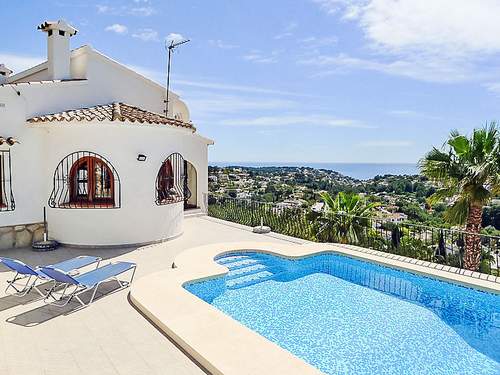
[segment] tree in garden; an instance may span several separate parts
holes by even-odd
[[[340,192],[334,198],[328,193],[322,193],[320,195],[325,204],[325,209],[322,215],[317,218],[320,224],[317,236],[320,240],[330,242],[350,243],[351,242],[358,243],[361,237],[362,233],[368,229],[368,218],[371,216],[373,209],[380,204],[376,202],[369,202],[356,193],[350,192]]]
[[[438,189],[429,199],[431,204],[442,201],[446,201],[450,203],[444,214],[446,220],[453,224],[466,225],[466,230],[469,234],[465,236],[464,268],[471,270],[477,270],[481,262],[481,240],[479,234],[481,230],[483,208],[493,196],[500,194],[500,136],[497,124],[493,122],[483,128],[475,129],[470,137],[461,134],[455,130],[451,132],[448,140],[441,150],[434,148],[420,161],[420,169],[422,174],[438,185]]]

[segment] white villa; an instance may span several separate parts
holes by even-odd
[[[0,65],[0,286],[6,290],[0,297],[0,375],[247,375],[266,374],[307,375],[346,374],[425,375],[500,374],[500,284],[498,238],[443,228],[401,226],[397,232],[368,220],[337,220],[336,235],[343,243],[318,243],[320,230],[336,230],[330,223],[314,222],[304,209],[299,188],[293,198],[277,204],[214,197],[208,210],[208,146],[214,142],[199,135],[190,120],[187,106],[173,93],[86,45],[71,51],[70,40],[78,31],[63,21],[42,23],[38,28],[47,36],[48,61],[13,75],[8,66]],[[462,268],[469,238],[479,238],[483,257],[478,271]],[[64,244],[57,251],[35,252],[28,246],[42,238],[45,207],[50,237]],[[240,195],[248,182],[246,174],[240,172],[215,174],[211,181],[232,182]],[[404,220],[405,216],[389,205],[378,211],[394,223]],[[261,189],[277,179],[262,178]],[[320,202],[314,206],[319,213],[326,207]]]
[[[207,188],[207,148],[214,142],[198,134],[191,122],[188,107],[175,93],[169,93],[168,117],[165,116],[166,96],[165,88],[86,45],[70,51],[70,40],[78,31],[64,21],[42,23],[38,28],[47,38],[47,61],[14,75],[4,64],[0,65],[0,249],[27,246],[42,236],[43,210],[46,206],[50,237],[64,244],[83,246],[113,246],[159,242],[179,236],[183,231],[184,209],[201,207]]]

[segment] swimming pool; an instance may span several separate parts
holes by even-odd
[[[311,256],[296,260],[255,252],[238,252],[217,257],[216,262],[229,268],[229,273],[222,277],[185,284],[186,289],[238,321],[328,374],[500,374],[500,296],[331,253]]]

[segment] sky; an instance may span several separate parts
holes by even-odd
[[[441,146],[452,128],[468,133],[474,128],[499,119],[500,87],[500,0],[219,0],[87,0],[4,1],[2,11],[10,20],[0,47],[0,62],[19,72],[46,58],[45,34],[36,31],[36,26],[46,20],[65,19],[80,31],[71,41],[72,49],[88,43],[108,56],[163,84],[166,79],[165,40],[189,38],[190,42],[180,47],[173,56],[171,88],[189,105],[192,120],[200,133],[215,140],[209,151],[210,161],[343,162],[415,163],[433,146]]]

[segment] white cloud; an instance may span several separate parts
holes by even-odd
[[[263,126],[267,127],[300,125],[309,126],[324,126],[333,127],[352,128],[373,129],[374,127],[363,123],[357,120],[337,118],[325,115],[313,115],[307,116],[295,114],[282,114],[284,115],[267,116],[243,118],[225,119],[219,122],[223,125],[240,126],[254,126],[258,127]]]
[[[246,95],[232,94],[221,94],[210,91],[204,91],[200,92],[190,92],[186,93],[185,98],[188,102],[191,109],[197,116],[237,114],[244,112],[266,111],[290,109],[298,105],[295,101],[277,98],[261,97],[255,97]]]
[[[243,92],[247,93],[266,94],[288,96],[304,97],[309,96],[299,93],[279,90],[262,87],[249,86],[243,85],[237,85],[218,82],[214,82],[187,80],[175,80],[174,83],[181,86],[194,87],[205,89],[227,91]]]
[[[251,54],[244,55],[243,58],[244,60],[260,64],[266,64],[275,63],[279,60],[274,56],[264,56],[260,54],[254,53],[249,53]]]
[[[282,52],[282,50],[273,50],[270,54],[266,54],[263,52],[259,50],[251,50],[249,53],[243,56],[243,59],[254,63],[263,64],[267,64],[274,63],[278,62],[278,57]]]
[[[298,26],[298,23],[295,22],[291,22],[287,25],[286,25],[282,32],[274,36],[273,39],[277,40],[284,39],[290,37],[294,35],[293,32]]]
[[[356,0],[311,0],[315,3],[319,4],[323,10],[330,14],[335,14],[339,12],[346,10],[344,9],[356,3]]]
[[[7,68],[11,69],[15,73],[17,73],[26,70],[43,62],[47,59],[43,57],[32,56],[16,55],[18,54],[0,53],[0,62],[4,64]]]
[[[362,147],[381,147],[385,148],[398,147],[408,147],[413,145],[413,142],[404,140],[372,140],[374,141],[370,141],[360,142],[358,145]]]
[[[149,1],[144,1],[141,3],[145,5],[141,6],[112,6],[101,4],[97,4],[96,7],[98,13],[103,14],[121,16],[128,15],[148,17],[156,13],[156,10],[150,6],[145,6]],[[139,4],[142,2],[133,1],[137,4]]]
[[[500,82],[491,82],[489,83],[485,83],[483,86],[489,91],[495,94],[500,95]]]
[[[394,52],[413,51],[462,56],[472,53],[488,53],[500,51],[500,40],[497,36],[500,32],[500,24],[497,20],[497,16],[500,12],[500,3],[496,0],[442,0],[438,1],[390,0],[370,0],[364,5],[356,18],[359,22],[367,37],[376,45]]]
[[[293,36],[293,33],[289,32],[284,32],[279,34],[278,34],[273,37],[273,39],[278,40],[287,38]]]
[[[328,47],[334,45],[338,43],[338,38],[335,36],[322,37],[310,36],[311,37],[307,37],[299,39],[298,40],[299,45],[303,48],[308,49],[315,49],[324,47]]]
[[[292,22],[288,23],[285,27],[285,31],[290,32],[298,28],[298,26],[299,26],[297,22]]]
[[[262,87],[243,85],[229,84],[229,83],[200,80],[173,79],[173,84],[183,87],[204,89],[212,91],[215,90],[219,91],[240,92],[245,93],[264,94],[285,96],[298,97],[313,97],[312,95],[308,95],[297,92],[287,91]],[[129,68],[161,84],[165,84],[166,74],[164,71],[159,71],[139,66],[130,65]]]
[[[497,16],[500,12],[500,2],[496,0],[418,0],[313,0],[329,13],[356,22],[364,34],[366,40],[373,53],[378,54],[379,58],[359,59],[354,58],[354,67],[380,71],[429,81],[452,82],[474,79],[480,63],[486,59],[500,52],[500,24],[497,20]],[[498,71],[490,68],[484,75],[498,75]],[[393,59],[388,61],[380,61],[380,55]]]
[[[105,29],[105,31],[113,32],[119,34],[125,34],[128,32],[128,28],[124,25],[115,23],[115,24],[108,26]]]
[[[422,59],[417,61],[409,59],[400,59],[385,61],[370,59],[364,59],[350,56],[346,54],[338,54],[333,56],[325,55],[320,55],[298,61],[299,64],[315,66],[323,68],[316,76],[322,76],[339,73],[353,69],[359,69],[376,71],[392,75],[396,75],[425,81],[450,83],[470,79],[473,74],[475,78],[486,77],[486,72],[482,73],[475,73],[471,65],[465,62],[461,65],[449,64],[449,61],[436,59]]]
[[[226,43],[221,40],[209,40],[208,43],[212,46],[222,49],[235,49],[240,47],[238,45]]]
[[[178,33],[169,33],[165,39],[167,43],[176,43],[187,39],[182,35]]]
[[[412,110],[403,109],[401,110],[392,110],[388,111],[389,114],[397,116],[407,116],[411,117],[415,116],[419,116],[420,114],[419,112]]]
[[[156,13],[156,10],[153,8],[149,6],[146,6],[142,7],[138,7],[130,8],[128,13],[132,15],[141,16],[147,17],[152,15]]]
[[[148,28],[143,28],[145,29],[140,29],[136,32],[132,34],[132,37],[139,39],[146,42],[153,41],[157,41],[159,40],[158,36],[158,32],[152,29]]]
[[[106,5],[104,5],[98,4],[97,6],[96,4],[97,11],[98,13],[105,14],[111,12],[112,8]]]
[[[393,109],[393,110],[386,111],[389,115],[402,118],[410,118],[408,119],[415,118],[421,119],[436,120],[440,120],[444,119],[442,117],[410,109]]]

